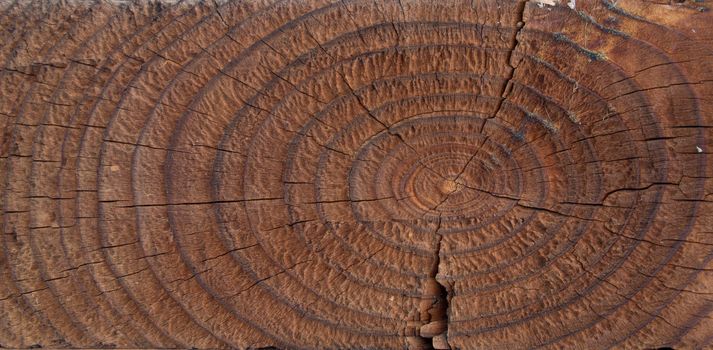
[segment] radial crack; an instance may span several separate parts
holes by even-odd
[[[518,20],[517,24],[518,28],[513,35],[511,39],[511,46],[506,60],[508,65],[511,67],[500,94],[500,98],[497,106],[491,118],[494,118],[500,111],[504,101],[510,94],[512,90],[512,79],[514,76],[517,66],[512,66],[512,57],[513,53],[519,44],[518,36],[525,25],[524,18],[524,12],[526,7],[527,1],[523,1],[518,6]]]
[[[440,257],[443,237],[441,233],[442,221],[443,212],[437,210],[448,198],[453,193],[457,191],[456,188],[445,195],[443,199],[430,210],[434,211],[438,211],[438,216],[435,230],[433,231],[436,237],[435,248],[433,254],[433,260],[428,277],[425,281],[424,292],[419,306],[416,324],[418,328],[412,331],[412,336],[408,338],[409,344],[409,349],[451,349],[448,338],[449,307],[451,296],[449,287],[438,281],[438,275],[441,261]]]

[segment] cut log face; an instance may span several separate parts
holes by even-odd
[[[707,156],[713,148],[713,1],[659,1],[629,0],[431,1],[426,0],[252,1],[228,2],[0,2],[1,54],[0,103],[3,231],[0,254],[0,347],[371,349],[577,349],[712,348],[713,339],[713,170]]]

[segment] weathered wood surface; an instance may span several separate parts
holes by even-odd
[[[710,348],[713,338],[713,175],[708,155],[713,147],[713,18],[711,1],[551,1],[316,0],[152,3],[21,1],[0,3],[0,104],[3,231],[0,241],[0,337],[1,347],[133,347],[391,349],[501,349]]]

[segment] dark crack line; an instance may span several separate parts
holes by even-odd
[[[484,145],[487,141],[487,137],[463,166],[463,167],[454,180],[456,187],[447,193],[431,210],[438,213],[437,223],[434,233],[436,236],[436,243],[434,251],[434,261],[428,278],[432,280],[440,287],[438,295],[435,296],[433,308],[438,307],[438,302],[442,300],[443,304],[439,307],[445,308],[444,312],[446,325],[442,333],[429,338],[422,335],[419,329],[419,337],[428,343],[429,339],[432,348],[435,348],[434,339],[439,336],[444,335],[449,348],[452,348],[448,342],[448,337],[449,307],[452,296],[448,287],[437,280],[441,261],[441,253],[443,236],[441,232],[443,216],[443,212],[439,209],[448,199],[453,194],[463,187],[468,188],[472,188],[460,180],[463,174]],[[494,118],[498,115],[502,107],[504,100],[508,98],[512,90],[512,80],[514,76],[517,65],[513,66],[511,62],[513,53],[519,43],[517,38],[524,25],[524,12],[528,1],[524,1],[519,4],[518,11],[518,20],[517,24],[518,28],[515,32],[511,40],[511,47],[508,53],[507,61],[511,68],[501,91],[497,107],[492,115],[489,119]],[[389,133],[398,137],[403,143],[412,148],[399,134],[392,133],[389,127],[372,115],[360,99],[354,92],[349,85],[344,76],[342,78],[357,99],[358,103],[368,112],[371,117],[384,126]],[[481,124],[481,133],[485,126],[487,119]],[[438,175],[446,180],[445,177],[434,171]],[[506,198],[513,199],[519,202],[519,198]]]
[[[519,43],[518,36],[525,25],[524,18],[524,12],[526,7],[527,1],[524,1],[519,4],[518,13],[518,20],[517,24],[518,28],[515,32],[511,40],[511,47],[508,53],[507,62],[512,68],[502,88],[499,101],[494,113],[490,118],[495,118],[499,114],[505,99],[507,99],[512,91],[512,80],[515,74],[515,70],[517,69],[518,65],[513,66],[511,62],[513,54]]]

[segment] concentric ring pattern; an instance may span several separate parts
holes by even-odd
[[[710,348],[713,341],[713,172],[707,156],[713,146],[713,22],[708,1],[521,1],[331,0],[139,3],[26,1],[2,2],[0,103],[3,230],[0,259],[0,347],[125,347],[142,348],[501,349]]]

